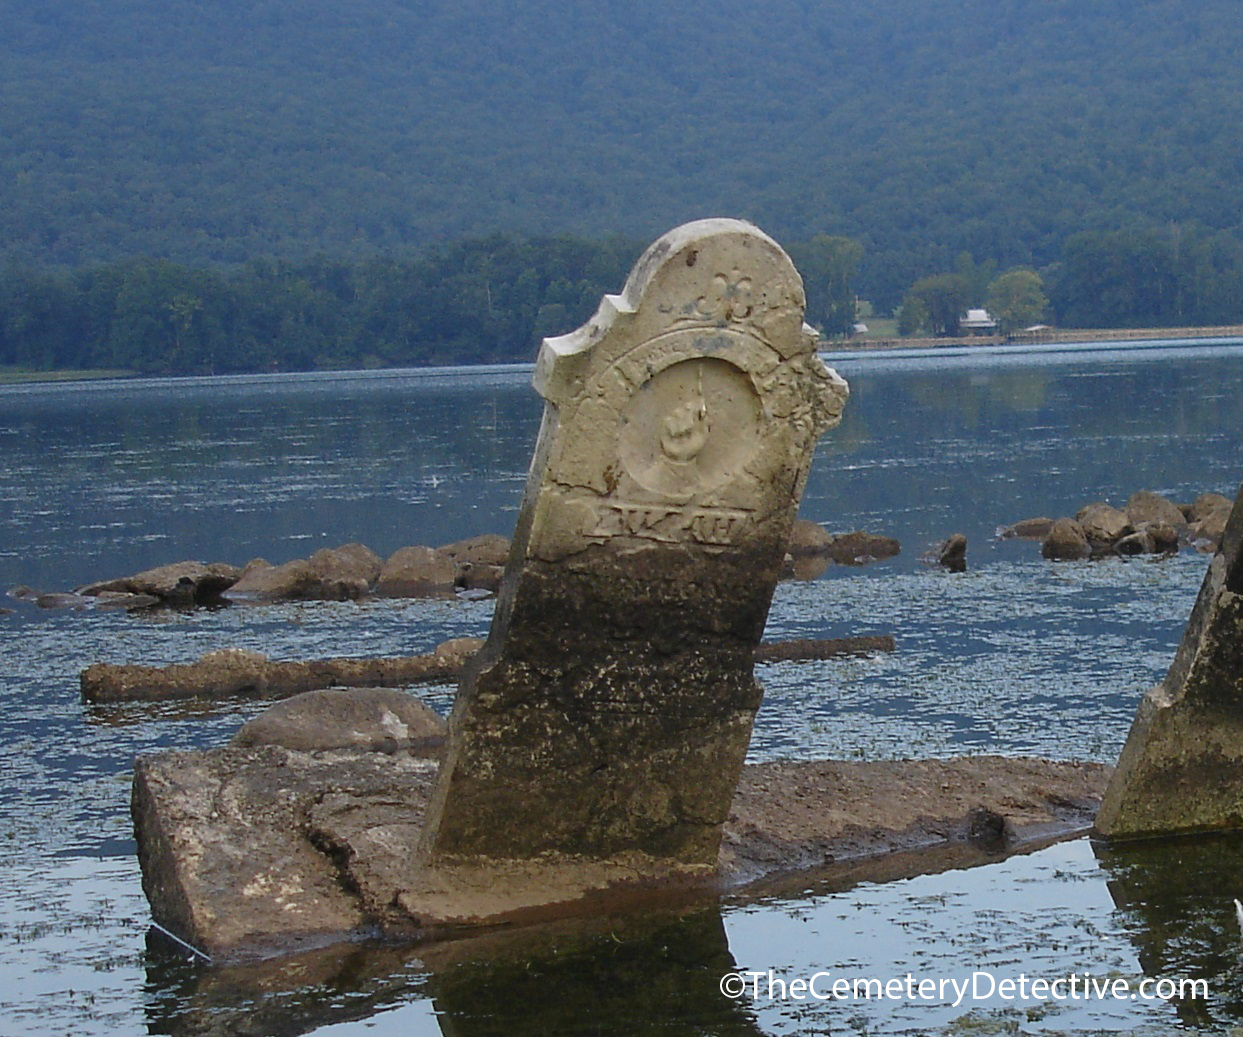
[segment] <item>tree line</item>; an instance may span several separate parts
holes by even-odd
[[[594,240],[616,232],[642,243],[693,216],[734,215],[750,219],[784,243],[823,233],[850,236],[864,246],[856,288],[882,312],[892,312],[918,277],[952,272],[959,253],[1048,274],[1070,236],[1177,222],[1243,235],[1243,98],[1236,59],[1243,46],[1237,0],[990,0],[809,3],[805,0],[616,5],[474,0],[468,5],[407,0],[91,0],[51,5],[0,0],[0,260],[78,269],[144,255],[198,267],[246,263],[258,255],[299,264],[317,252],[349,262],[502,231],[526,235],[570,234]]]
[[[190,374],[530,361],[541,337],[569,332],[589,318],[604,293],[619,291],[641,247],[622,237],[593,241],[569,237],[526,239],[499,234],[438,247],[424,254],[349,261],[319,256],[301,263],[258,259],[238,267],[198,267],[147,259],[102,264],[66,272],[13,265],[0,269],[0,364],[33,369],[120,369],[145,374]],[[997,263],[960,255],[951,270],[927,274],[912,283],[897,312],[901,334],[954,334],[967,307],[987,306],[1005,333],[1042,320],[1068,327],[1168,326],[1243,323],[1243,244],[1227,235],[1171,229],[1077,234],[1066,242],[1061,260],[1045,268],[998,270]],[[828,337],[848,335],[854,323],[862,246],[851,238],[820,236],[788,246],[807,286],[807,319]]]
[[[1033,324],[1046,322],[1069,328],[1107,328],[1205,326],[1243,324],[1243,242],[1229,233],[1172,225],[1166,228],[1140,227],[1125,230],[1075,233],[1064,243],[1059,260],[1038,271],[1026,266],[1000,272],[995,261],[976,262],[969,254],[960,254],[952,269],[920,277],[910,286],[896,312],[899,334],[957,335],[966,309],[976,307],[986,308],[1004,335]]]

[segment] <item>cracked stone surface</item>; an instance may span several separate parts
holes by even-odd
[[[608,859],[560,858],[552,868],[540,860],[470,863],[430,871],[413,854],[436,775],[436,762],[407,755],[360,751],[302,752],[266,746],[163,753],[140,758],[135,771],[134,812],[144,884],[156,921],[219,961],[277,955],[370,935],[436,940],[486,925],[633,911],[659,903],[688,902],[750,883],[759,895],[781,877],[835,866],[874,880],[982,862],[1040,840],[1087,829],[1109,773],[1102,765],[993,757],[890,762],[807,761],[746,766],[729,810],[715,865],[690,868],[632,853]],[[998,845],[975,847],[975,820],[982,815],[996,822]]]

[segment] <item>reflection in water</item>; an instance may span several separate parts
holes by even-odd
[[[330,1023],[362,1020],[420,993],[424,977],[413,949],[407,947],[343,944],[276,960],[227,966],[204,967],[185,960],[186,955],[153,930],[149,936],[146,992],[148,1032],[183,1037],[294,1037]]]
[[[429,997],[444,1037],[536,1037],[588,1033],[600,1037],[659,1034],[663,1037],[756,1037],[760,1033],[748,1008],[719,994],[719,977],[737,968],[728,950],[721,914],[713,907],[688,911],[572,921],[415,948],[372,944],[329,948],[276,961],[211,968],[194,967],[163,946],[153,947],[147,977],[149,1032],[182,1037],[293,1037],[329,1024],[367,1020],[403,1004]]]
[[[550,933],[535,948],[525,935],[509,952],[498,949],[488,958],[456,961],[463,949],[451,944],[437,949],[445,954],[428,983],[446,1037],[501,1037],[590,1034],[602,1037],[638,1037],[658,1034],[662,1037],[756,1037],[759,1033],[751,1014],[741,1003],[725,999],[718,990],[721,976],[737,968],[729,951],[719,910],[705,909],[682,915],[660,915],[617,920],[614,926],[571,938]]]
[[[1096,856],[1107,877],[1107,885],[1127,933],[1136,948],[1144,974],[1155,979],[1173,977],[1208,980],[1211,997],[1233,1020],[1243,1018],[1243,937],[1235,916],[1234,898],[1243,898],[1243,832],[1172,839],[1093,844]],[[1207,1006],[1202,1000],[1183,1000],[1176,1005],[1183,1024],[1203,1026],[1211,1022]]]

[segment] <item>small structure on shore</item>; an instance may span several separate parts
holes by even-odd
[[[991,316],[986,309],[980,308],[967,309],[966,315],[960,319],[959,326],[963,334],[970,335],[991,335],[997,332],[997,322]]]

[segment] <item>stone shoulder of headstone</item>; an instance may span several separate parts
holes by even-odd
[[[373,751],[411,750],[423,755],[432,755],[440,749],[446,729],[444,720],[414,695],[393,689],[373,688],[311,690],[282,700],[242,726],[230,743],[237,747],[276,745],[295,750],[355,749]]]

